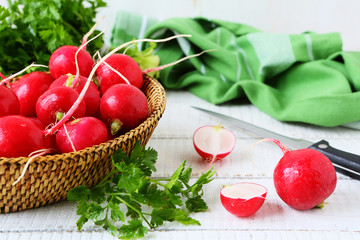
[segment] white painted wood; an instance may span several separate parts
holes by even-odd
[[[353,180],[339,174],[338,183],[334,193],[327,199],[327,203],[323,209],[315,209],[307,211],[297,211],[287,206],[277,195],[273,185],[272,172],[282,153],[276,145],[271,143],[262,143],[251,149],[250,153],[252,160],[246,155],[246,150],[260,138],[241,131],[235,131],[237,138],[237,143],[233,152],[227,157],[221,161],[216,162],[214,166],[217,172],[214,180],[205,189],[205,200],[209,207],[208,211],[191,215],[201,222],[202,226],[186,226],[176,223],[169,223],[151,232],[145,239],[246,239],[360,239],[360,209],[358,205],[360,198],[360,181]],[[208,124],[219,124],[218,120],[196,111],[189,106],[194,105],[222,112],[294,137],[302,137],[314,140],[325,138],[338,147],[360,155],[360,150],[357,146],[360,136],[360,131],[339,127],[335,128],[323,128],[307,125],[283,123],[275,120],[248,104],[228,104],[221,106],[214,106],[185,91],[167,91],[168,98],[166,111],[147,146],[158,150],[159,156],[156,166],[157,170],[153,177],[168,177],[185,160],[193,166],[196,176],[208,166],[197,155],[192,143],[192,134],[198,127]],[[66,201],[44,207],[0,215],[0,239],[64,239],[68,240],[89,239],[115,239],[106,232],[90,223],[85,224],[83,232],[78,232],[76,228],[76,205]],[[268,188],[268,195],[262,208],[254,215],[247,218],[238,218],[228,213],[221,205],[219,195],[222,185],[234,183],[241,181],[247,181],[261,184]]]
[[[202,226],[185,226],[175,223],[168,224],[151,232],[145,239],[167,239],[171,240],[190,239],[277,239],[326,239],[360,240],[360,234],[360,182],[338,174],[338,183],[334,193],[328,198],[325,208],[306,211],[293,210],[280,200],[274,188],[272,180],[272,172],[282,153],[273,143],[261,143],[249,151],[252,161],[246,154],[247,149],[261,138],[231,127],[214,118],[192,109],[191,105],[199,106],[224,113],[288,136],[316,141],[326,138],[333,146],[359,155],[360,131],[342,127],[326,128],[303,124],[285,123],[276,120],[249,104],[240,103],[226,104],[219,106],[212,105],[186,91],[167,91],[167,106],[165,112],[148,145],[158,151],[159,155],[155,177],[168,177],[185,160],[193,166],[196,176],[207,167],[194,150],[192,143],[192,134],[199,126],[211,124],[216,125],[220,123],[234,131],[238,141],[233,152],[223,160],[215,163],[214,167],[217,172],[214,180],[205,188],[205,199],[209,207],[207,212],[191,215],[201,222]],[[304,31],[325,32],[338,31],[342,34],[345,50],[360,50],[360,32],[356,24],[360,21],[360,2],[356,0],[326,0],[312,1],[256,0],[252,1],[238,0],[176,0],[172,1],[160,0],[147,1],[137,0],[128,1],[108,0],[108,7],[101,10],[99,15],[107,15],[103,27],[108,38],[117,10],[123,10],[143,14],[162,20],[173,16],[188,17],[200,16],[228,20],[248,24],[268,32],[299,33]],[[84,231],[78,232],[76,228],[76,205],[66,201],[35,209],[0,215],[0,239],[12,240],[23,239],[39,239],[74,240],[115,239],[106,232],[90,223],[85,225]],[[267,198],[262,208],[254,215],[247,218],[237,218],[226,212],[220,203],[219,194],[222,185],[241,181],[248,181],[264,184],[269,190]]]
[[[143,240],[167,239],[165,240],[182,239],[213,240],[219,240],[223,239],[232,240],[243,239],[262,240],[266,239],[287,240],[289,239],[294,240],[301,240],[305,239],[324,240],[332,239],[343,240],[360,240],[360,234],[356,233],[329,231],[303,231],[299,232],[293,231],[268,231],[268,232],[248,230],[244,231],[237,230],[237,231],[230,230],[222,231],[216,231],[212,230],[206,231],[198,231],[190,230],[188,231],[178,232],[175,239],[173,232],[159,231],[152,232],[147,236]],[[85,232],[81,233],[75,232],[62,233],[54,232],[56,233],[44,232],[28,232],[26,233],[8,233],[0,234],[1,239],[8,240],[20,240],[24,239],[33,240],[71,240],[75,239],[88,240],[115,240],[116,238],[105,232]]]

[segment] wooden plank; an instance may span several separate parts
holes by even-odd
[[[185,226],[178,223],[168,223],[157,229],[165,231],[202,231],[215,230],[220,231],[225,230],[244,231],[248,230],[259,231],[327,231],[350,232],[359,232],[360,226],[358,219],[360,215],[360,208],[358,208],[360,181],[342,179],[338,181],[337,187],[334,193],[326,201],[327,203],[323,209],[314,209],[306,211],[301,211],[295,210],[286,205],[277,195],[271,179],[223,178],[225,179],[216,179],[210,183],[205,188],[205,200],[209,207],[208,211],[190,215],[201,222],[202,226]],[[76,206],[72,203],[66,201],[39,208],[20,212],[0,215],[0,224],[1,228],[0,232],[55,232],[59,231],[68,232],[76,232]],[[228,184],[235,183],[241,181],[245,181],[255,182],[263,185],[268,188],[268,195],[264,204],[260,210],[255,214],[247,218],[238,218],[228,213],[222,206],[219,197],[219,192],[222,186]],[[84,227],[85,232],[102,230],[95,226],[91,223],[87,223]]]
[[[248,239],[257,240],[270,239],[287,240],[285,239],[301,240],[305,239],[328,240],[334,239],[339,240],[360,240],[360,234],[358,233],[327,231],[303,231],[299,232],[293,231],[234,231],[191,231],[178,231],[174,232],[164,231],[160,231],[150,232],[143,240],[162,239],[166,239],[170,240],[177,239],[216,240],[225,239],[229,240],[244,239],[244,240]],[[6,233],[0,234],[1,239],[8,240],[19,240],[23,239],[36,240],[72,240],[76,239],[87,240],[106,240],[119,239],[106,232],[58,232],[26,232],[24,233]]]
[[[285,240],[289,239],[296,240],[310,239],[323,240],[329,240],[333,239],[340,240],[360,240],[360,233],[356,232],[355,233],[347,232],[325,231],[255,231],[251,230],[241,231],[225,230],[227,231],[216,231],[212,230],[208,231],[198,231],[190,230],[188,231],[176,231],[172,232],[168,231],[154,231],[149,233],[143,240],[164,239],[171,240],[176,239],[213,240],[228,239],[226,240],[247,239],[257,240],[270,239]],[[99,232],[27,232],[0,233],[0,238],[4,240],[20,240],[24,239],[33,240],[73,240],[77,239],[84,240],[112,240],[119,239],[106,232],[101,231]]]
[[[217,172],[215,176],[215,180],[205,187],[205,200],[209,207],[209,211],[191,215],[201,222],[202,226],[186,226],[176,223],[168,223],[149,234],[145,239],[287,239],[360,239],[360,225],[358,218],[360,211],[358,204],[360,197],[360,182],[340,175],[337,187],[334,193],[327,201],[325,208],[306,211],[297,211],[287,206],[277,195],[273,185],[272,172],[282,154],[279,148],[272,143],[262,143],[251,149],[249,158],[246,153],[247,149],[260,139],[242,131],[235,131],[237,138],[237,143],[235,149],[228,157],[215,163],[214,168]],[[180,91],[168,93],[168,106],[148,145],[158,151],[159,157],[156,165],[157,169],[153,176],[161,178],[170,176],[181,163],[185,160],[192,165],[196,176],[208,166],[203,162],[194,149],[192,141],[192,135],[195,130],[202,125],[220,123],[217,119],[201,114],[189,106],[194,105],[203,107],[229,114],[293,137],[300,137],[316,140],[324,138],[329,140],[335,146],[360,155],[360,149],[356,147],[360,138],[360,132],[340,127],[331,129],[299,124],[282,123],[273,119],[250,105],[225,105],[220,107],[211,105],[189,93]],[[114,239],[108,233],[91,223],[85,224],[83,232],[77,232],[76,225],[77,217],[75,204],[66,201],[43,207],[19,212],[0,215],[0,239]],[[248,218],[238,218],[228,213],[222,206],[219,199],[219,192],[222,185],[235,183],[240,181],[246,181],[255,182],[266,186],[269,190],[267,198],[262,208],[254,215]],[[180,102],[180,98],[185,100]]]

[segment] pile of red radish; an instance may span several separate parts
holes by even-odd
[[[50,73],[44,72],[33,72],[15,79],[20,74],[36,64],[31,65],[18,73],[6,78],[0,73],[2,79],[0,83],[0,157],[10,158],[31,156],[52,153],[62,153],[76,151],[99,144],[125,133],[141,124],[147,117],[149,112],[147,98],[141,90],[143,83],[143,75],[153,71],[158,71],[190,58],[198,56],[206,52],[187,56],[175,62],[153,68],[142,70],[136,61],[129,56],[118,52],[123,48],[139,42],[164,42],[181,37],[188,37],[192,35],[177,35],[162,39],[139,39],[127,42],[115,48],[95,62],[91,56],[86,50],[86,45],[102,33],[87,41],[88,36],[93,32],[98,23],[84,36],[81,46],[63,46],[54,51],[50,57],[48,66]]]
[[[277,194],[286,204],[295,209],[300,210],[307,210],[318,206],[322,206],[324,201],[334,192],[337,182],[337,178],[334,166],[326,156],[316,150],[310,149],[301,149],[291,151],[276,139],[265,138],[259,142],[270,141],[276,143],[282,150],[284,154],[274,169],[273,178],[274,183]],[[240,217],[246,217],[255,213],[263,205],[268,191],[265,187],[258,184],[247,182],[241,182],[235,184],[227,185],[222,188],[220,192],[221,203],[228,212]],[[194,132],[193,139],[194,148],[200,156],[207,160],[211,160],[211,163],[218,159],[219,160],[227,156],[234,148],[236,139],[233,133],[229,130],[219,126],[204,126],[199,128]]]
[[[0,157],[10,158],[15,157],[26,157],[37,151],[51,149],[53,153],[62,153],[76,151],[99,144],[126,132],[136,127],[148,117],[148,105],[146,95],[140,90],[143,84],[143,73],[136,61],[129,56],[119,53],[114,53],[108,56],[105,62],[96,64],[90,54],[83,47],[69,46],[62,46],[52,53],[49,62],[49,69],[50,73],[37,71],[26,74],[15,79],[7,78],[2,80],[0,86]],[[117,75],[114,71],[120,72],[122,76]],[[97,79],[98,86],[93,80]],[[97,73],[91,75],[92,71]]]

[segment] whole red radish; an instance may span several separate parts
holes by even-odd
[[[55,79],[59,78],[62,75],[70,73],[72,74],[76,74],[75,54],[79,48],[75,46],[65,45],[55,50],[50,57],[49,64],[49,69],[52,76]],[[79,74],[83,76],[88,77],[91,71],[94,64],[94,61],[89,53],[81,48],[77,56],[77,60],[79,68]]]
[[[124,133],[136,127],[146,119],[148,114],[148,106],[147,99],[145,95],[142,91],[135,87],[131,85],[125,84],[116,84],[108,89],[102,97],[100,104],[100,109],[101,117],[108,125],[111,129],[112,135],[116,135],[119,133]]]
[[[30,119],[26,117],[18,115],[8,115],[0,118],[0,157],[27,157],[31,153],[35,151],[43,149],[47,149],[51,147],[51,139],[45,136],[44,132]]]
[[[17,97],[8,87],[0,85],[0,117],[10,115],[15,115],[19,114],[20,110],[20,103]]]
[[[37,117],[26,117],[29,119],[41,130],[43,130],[46,137],[49,138],[50,144],[50,148],[52,149],[52,153],[56,153],[59,152],[56,145],[56,135],[54,134],[46,134],[46,132],[45,131],[48,126],[43,124]]]
[[[261,141],[271,141],[276,143],[282,150],[284,154],[276,166],[274,171],[273,178],[277,193],[283,201],[294,209],[303,210],[314,208],[322,203],[334,192],[337,182],[337,178],[335,168],[329,159],[320,152],[313,149],[302,149],[290,151],[276,139],[265,139]]]
[[[26,117],[29,119],[39,128],[42,130],[45,130],[47,126],[42,123],[37,117]]]
[[[38,119],[44,124],[47,125],[54,123],[62,118],[65,113],[69,110],[77,99],[79,95],[77,91],[71,88],[63,86],[52,88],[48,90],[42,95],[39,98],[36,105],[36,111]],[[76,118],[83,117],[86,111],[86,105],[84,100],[82,100],[79,106],[74,113],[72,117]]]
[[[220,192],[220,196],[221,202],[225,209],[232,214],[241,217],[246,217],[252,215],[260,209],[264,202],[267,194],[267,189],[263,186],[255,183],[244,182],[240,183],[229,185],[223,187]]]
[[[194,132],[193,137],[193,143],[194,147],[198,154],[206,160],[211,161],[211,165],[215,160],[219,160],[224,158],[231,153],[234,148],[236,144],[236,138],[234,134],[229,130],[219,125],[216,126],[203,126],[199,128]]]
[[[100,99],[100,94],[98,89],[94,82],[90,82],[89,88],[87,89],[86,93],[83,98],[86,104],[86,111],[85,116],[94,116],[98,113],[99,109]],[[64,86],[71,87],[73,81],[75,77],[74,75],[70,74],[66,74],[61,76],[53,82],[50,86],[50,88],[52,88],[60,86]],[[79,76],[79,80],[74,88],[79,94],[82,90],[87,80],[87,78],[82,76]]]
[[[83,117],[69,122],[60,128],[56,136],[56,143],[59,150],[63,153],[76,151],[102,143],[107,141],[107,129],[104,123],[100,120],[96,118],[92,117]]]
[[[114,69],[120,73],[128,80],[130,84],[140,89],[143,83],[143,74],[138,64],[134,59],[127,55],[118,53],[112,55],[105,60],[106,64],[104,63],[100,64],[96,71],[96,74],[100,84],[100,91],[102,95],[104,94],[107,89],[116,84],[121,83],[126,83],[126,81],[109,67],[108,64]]]
[[[31,117],[36,116],[36,103],[38,99],[49,87],[53,81],[53,79],[50,74],[44,72],[36,71],[24,75],[11,85],[11,89],[17,96],[20,102],[20,115]]]

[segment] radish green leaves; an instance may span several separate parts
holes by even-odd
[[[117,151],[112,158],[114,168],[98,185],[90,189],[86,186],[80,186],[71,190],[68,195],[68,199],[78,203],[77,210],[77,214],[81,216],[77,222],[79,231],[88,220],[89,220],[109,231],[112,235],[123,238],[143,237],[148,231],[161,225],[167,221],[171,222],[176,221],[186,225],[192,224],[201,225],[198,221],[190,217],[188,213],[204,211],[208,208],[203,198],[203,185],[212,181],[212,176],[216,173],[211,169],[199,177],[195,182],[191,183],[191,179],[192,167],[185,167],[186,161],[184,161],[174,173],[170,177],[165,179],[151,178],[152,172],[156,171],[155,164],[157,157],[157,152],[150,148],[146,149],[137,143],[133,152],[129,157],[121,151]]]

